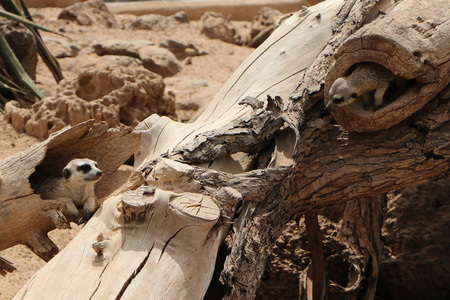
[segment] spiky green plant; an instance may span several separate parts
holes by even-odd
[[[32,102],[44,98],[44,94],[39,90],[33,81],[26,72],[7,42],[3,35],[0,35],[0,56],[4,63],[1,67],[0,80],[0,110],[3,110],[6,103],[12,95],[23,104]],[[53,32],[33,22],[31,16],[22,0],[20,2],[24,13],[22,13],[13,0],[1,0],[0,3],[6,11],[0,11],[0,17],[15,21],[26,27],[33,35],[37,45],[38,53],[50,70],[57,82],[64,79],[59,65],[57,61],[46,47],[37,29]]]

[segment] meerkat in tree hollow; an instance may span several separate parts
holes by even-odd
[[[395,75],[389,70],[377,63],[365,62],[358,64],[351,74],[346,77],[341,77],[334,81],[329,91],[329,95],[331,99],[329,106],[334,107],[344,106],[350,104],[360,97],[363,99],[363,106],[365,110],[372,108],[376,110],[380,109],[387,101],[391,101],[398,97],[405,88],[406,84],[406,79]]]
[[[98,164],[94,161],[89,159],[72,159],[62,171],[62,177],[54,178],[50,178],[40,185],[38,192],[42,197],[44,199],[53,199],[64,203],[70,214],[74,216],[77,220],[77,222],[81,222],[78,208],[83,208],[84,212],[84,220],[88,220],[95,210],[96,204],[96,196],[94,190],[95,184],[102,176],[102,171],[98,168]]]

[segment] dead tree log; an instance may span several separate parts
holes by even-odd
[[[68,216],[62,203],[51,200],[44,201],[34,192],[35,184],[44,177],[59,176],[65,164],[73,158],[82,156],[91,158],[100,162],[100,166],[103,170],[106,179],[114,181],[115,185],[109,185],[105,181],[97,186],[96,192],[99,198],[104,198],[120,187],[121,182],[125,182],[129,173],[117,170],[133,153],[139,145],[139,134],[126,127],[111,129],[104,123],[94,124],[93,120],[74,127],[70,127],[49,138],[45,141],[0,162],[0,231],[2,235],[0,242],[0,250],[6,249],[17,244],[27,245],[37,255],[46,261],[50,260],[58,251],[58,247],[48,238],[47,233],[56,228],[69,228],[69,221],[76,221]]]
[[[284,22],[239,68],[196,121],[188,124],[181,124],[164,117],[150,116],[131,133],[140,136],[140,146],[135,155],[135,178],[117,185],[119,192],[109,194],[101,207],[71,243],[36,274],[18,294],[16,299],[136,299],[137,294],[154,299],[202,299],[210,281],[219,245],[232,227],[231,253],[226,260],[221,279],[229,290],[224,299],[253,299],[273,244],[287,220],[298,214],[339,202],[375,196],[393,189],[416,184],[448,175],[450,170],[449,101],[448,91],[441,92],[449,83],[448,69],[450,62],[448,53],[433,52],[431,44],[424,48],[407,48],[398,60],[377,61],[364,53],[362,60],[356,53],[367,49],[365,41],[360,49],[352,44],[353,36],[360,36],[359,41],[371,40],[371,32],[386,45],[381,50],[388,49],[390,40],[402,45],[399,35],[380,38],[385,33],[376,31],[377,26],[385,26],[384,19],[397,20],[399,11],[411,10],[424,18],[423,24],[440,24],[420,37],[437,40],[443,49],[449,49],[449,8],[446,0],[428,1],[426,5],[417,0],[399,1],[394,5],[388,1],[352,1],[330,0],[295,14]],[[357,108],[347,107],[331,112],[326,110],[327,88],[336,77],[344,75],[355,64],[363,61],[376,62],[411,81],[411,86],[402,96],[379,111],[360,114]],[[21,183],[29,194],[38,198],[29,188],[33,168],[47,170],[53,154],[68,160],[75,155],[86,156],[86,148],[75,150],[65,157],[66,144],[62,144],[51,153],[45,153],[22,174]],[[355,130],[340,117],[345,114],[370,120],[378,130]],[[95,157],[100,163],[129,150],[118,149],[112,153],[103,153]],[[19,201],[14,195],[6,194],[2,203]],[[390,125],[381,128],[384,110]],[[415,29],[414,22],[408,19],[401,24]],[[427,101],[422,99],[428,87],[432,87]],[[398,108],[408,106],[407,113],[399,113]],[[66,133],[62,132],[52,139],[63,139]],[[385,50],[387,58],[398,52]],[[114,180],[104,180],[104,184],[111,187]],[[373,283],[365,287],[372,289],[366,295],[373,295]],[[418,67],[406,74],[409,65]],[[433,71],[433,77],[427,78],[427,70]],[[2,172],[3,183],[10,179]]]

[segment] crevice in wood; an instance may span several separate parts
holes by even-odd
[[[159,256],[158,262],[159,262],[164,254],[165,251],[167,246],[168,246],[172,239],[176,237],[180,232],[190,226],[183,226],[174,233],[165,243],[161,251],[160,258]]]
[[[444,160],[445,158],[444,156],[440,155],[436,155],[433,150],[425,153],[424,152],[424,156],[425,156],[427,160]]]
[[[147,253],[147,254],[142,261],[138,267],[131,275],[123,285],[123,286],[118,294],[115,299],[116,300],[120,300],[129,286],[133,280],[133,279],[137,277],[138,275],[144,267],[148,260],[153,249],[153,245],[150,250]]]

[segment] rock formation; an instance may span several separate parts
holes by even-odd
[[[175,105],[173,97],[164,93],[165,86],[161,76],[141,68],[131,69],[111,65],[100,68],[88,68],[83,70],[75,81],[71,82],[62,81],[58,87],[58,95],[54,97],[48,97],[34,104],[30,109],[20,108],[15,100],[8,102],[5,108],[5,120],[11,123],[16,130],[25,132],[30,135],[40,138],[44,138],[68,125],[75,125],[86,120],[93,119],[97,122],[105,120],[110,127],[115,127],[122,123],[130,126],[134,126],[146,117],[154,113],[175,117]]]

